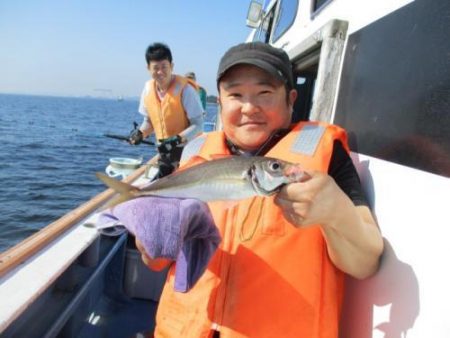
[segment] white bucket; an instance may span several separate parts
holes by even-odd
[[[106,167],[105,171],[108,176],[116,178],[122,179],[126,177],[135,171],[142,163],[142,159],[131,158],[119,157],[115,157],[109,159],[110,164]]]

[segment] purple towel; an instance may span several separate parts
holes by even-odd
[[[183,199],[156,197],[141,197],[120,204],[100,214],[98,220],[99,228],[107,224],[116,226],[122,225],[142,243],[148,256],[152,258],[168,258],[176,261],[175,272],[175,281],[174,290],[181,292],[187,292],[196,282],[205,270],[210,259],[220,243],[220,236],[206,203],[193,199]]]

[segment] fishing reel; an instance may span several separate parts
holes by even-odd
[[[137,128],[138,126],[139,125],[135,122],[133,122],[134,128],[130,133],[128,138],[128,142],[131,144],[136,145],[140,144],[143,140],[143,133]]]
[[[176,135],[168,138],[158,140],[160,144],[159,144],[157,148],[159,153],[162,154],[167,154],[172,152],[178,147],[183,144],[182,139],[180,135]]]

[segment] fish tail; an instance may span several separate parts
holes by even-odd
[[[130,184],[116,180],[102,173],[98,172],[97,171],[96,175],[98,179],[99,179],[107,186],[120,194],[120,195],[113,198],[106,204],[106,208],[112,207],[116,205],[136,197],[136,193],[139,189]]]
[[[104,209],[112,208],[117,205],[121,203],[125,202],[133,198],[133,196],[117,195],[114,197],[105,204],[104,207],[101,208],[101,210],[106,210]]]

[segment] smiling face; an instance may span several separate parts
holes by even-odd
[[[172,79],[173,63],[166,59],[158,61],[150,61],[148,68],[149,72],[151,76],[156,82],[158,87],[162,90],[167,90],[170,85]]]
[[[222,77],[219,83],[219,103],[221,107],[221,116],[224,131],[230,141],[243,150],[250,151],[259,149],[275,130],[289,127],[291,119],[293,105],[297,96],[296,90],[292,90],[286,95],[286,88],[282,82],[256,66],[242,64],[233,67]]]

